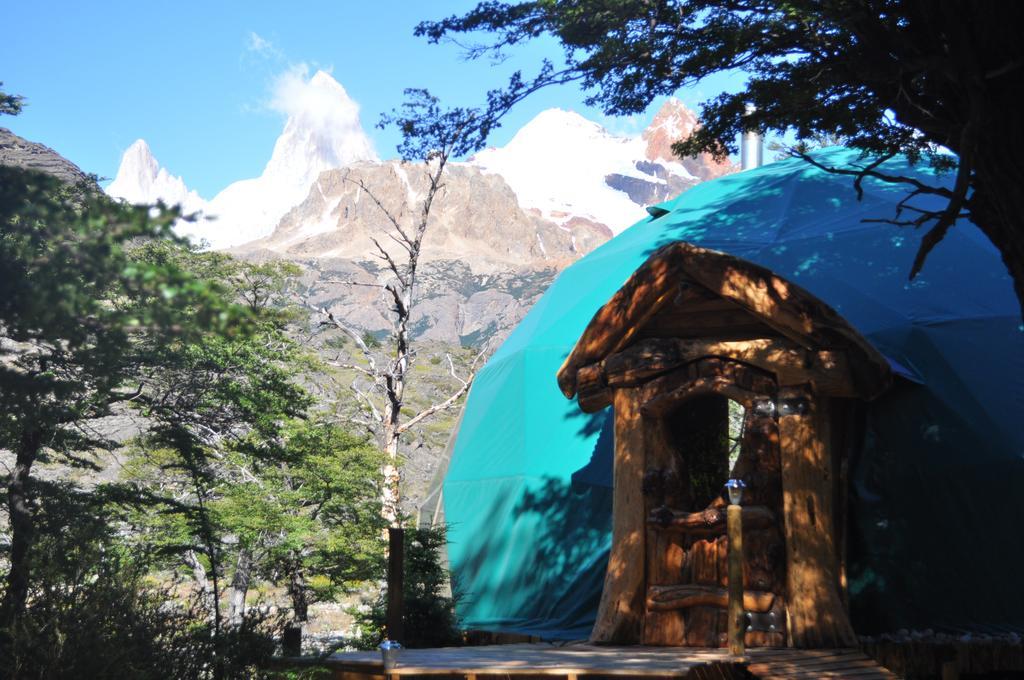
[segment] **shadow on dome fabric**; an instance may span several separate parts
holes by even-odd
[[[1024,603],[1013,597],[1024,556],[1024,540],[1000,545],[999,536],[1019,537],[1024,520],[1024,334],[1010,280],[998,254],[974,225],[961,220],[929,257],[921,274],[912,282],[907,278],[922,232],[863,220],[892,218],[907,188],[866,179],[863,200],[858,201],[850,177],[829,174],[795,158],[701,184],[651,210],[651,214],[564,271],[480,372],[469,395],[444,486],[444,512],[449,525],[449,557],[457,588],[464,594],[459,609],[466,628],[526,633],[552,639],[587,638],[596,615],[610,545],[612,433],[608,412],[586,415],[560,393],[554,375],[592,317],[657,247],[680,239],[747,259],[801,285],[833,307],[891,361],[898,378],[891,391],[865,406],[866,434],[861,449],[850,454],[849,588],[854,625],[860,633],[924,627],[954,630],[1024,630]],[[856,152],[832,148],[818,154],[823,163],[837,165],[857,163]],[[897,174],[927,174],[892,160],[882,168]],[[924,209],[932,196],[910,201]]]

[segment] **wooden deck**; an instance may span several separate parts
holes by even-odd
[[[471,647],[402,650],[397,668],[385,674],[380,654],[371,652],[347,652],[333,655],[326,664],[334,670],[336,680],[368,680],[373,677],[390,679],[420,677],[480,680],[487,678],[565,678],[572,680],[583,677],[686,678],[693,680],[729,680],[747,677],[788,679],[851,678],[858,680],[892,679],[894,675],[856,649],[820,650],[773,649],[750,649],[744,660],[731,659],[725,649],[595,646],[583,644],[560,646],[538,643]]]

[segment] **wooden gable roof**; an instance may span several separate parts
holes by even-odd
[[[854,395],[868,399],[875,397],[889,384],[890,372],[888,361],[832,308],[804,289],[765,268],[734,256],[682,242],[674,242],[656,250],[595,315],[556,375],[560,388],[568,399],[578,392],[580,371],[592,373],[601,362],[650,336],[703,337],[708,340],[734,340],[726,331],[730,328],[751,329],[755,325],[780,338],[784,346],[813,353],[830,353],[842,357],[849,370]],[[730,320],[716,326],[713,316]],[[685,332],[688,323],[694,332]]]

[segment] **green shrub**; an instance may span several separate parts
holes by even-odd
[[[462,643],[460,623],[454,607],[460,595],[455,587],[449,594],[449,574],[443,563],[443,549],[446,543],[446,526],[429,528],[406,529],[404,543],[404,576],[405,646],[409,648],[437,647],[458,645]],[[387,592],[386,587],[367,612],[353,611],[361,637],[355,644],[366,649],[375,648],[384,637],[387,606]]]
[[[39,537],[32,551],[32,577],[26,610],[12,630],[0,632],[0,677],[22,680],[55,680],[67,678],[146,680],[153,679],[260,678],[260,669],[274,652],[279,624],[253,613],[238,627],[215,634],[207,609],[172,592],[173,583],[160,584],[150,573],[150,561],[128,551],[96,509],[65,490],[41,502]]]

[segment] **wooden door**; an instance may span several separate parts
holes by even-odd
[[[744,610],[753,612],[752,629],[745,634],[747,646],[785,646],[785,620],[786,556],[783,527],[781,471],[778,428],[774,415],[773,394],[757,394],[737,388],[731,393],[746,395],[739,455],[733,469],[729,471],[728,400],[717,393],[699,394],[645,423],[647,463],[643,486],[647,519],[646,540],[646,594],[643,631],[644,644],[713,647],[726,645],[727,571],[728,539],[726,535],[724,481],[732,474],[748,484],[743,500],[744,548]]]

